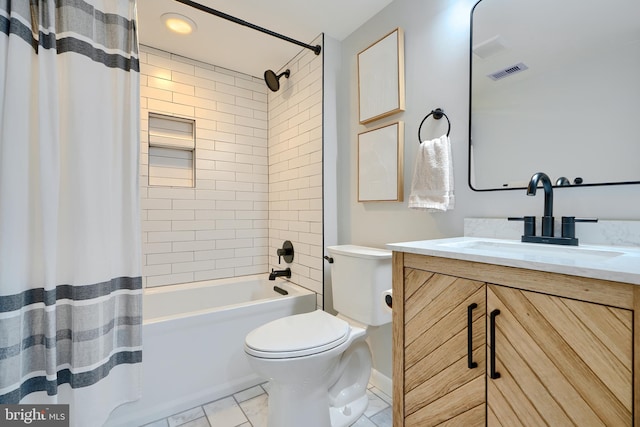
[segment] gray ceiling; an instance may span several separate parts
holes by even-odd
[[[139,43],[233,70],[260,77],[267,68],[277,71],[303,48],[255,30],[206,13],[172,0],[138,0]],[[313,2],[302,0],[200,0],[196,2],[245,21],[309,44],[322,33],[341,41],[393,0],[325,0]],[[188,17],[196,23],[198,29],[191,34],[182,36],[174,34],[164,27],[161,16],[168,12],[179,13]]]

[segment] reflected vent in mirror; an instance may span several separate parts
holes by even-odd
[[[508,67],[488,75],[488,77],[495,81],[499,80],[528,69],[528,67],[523,63],[518,63],[518,64]]]

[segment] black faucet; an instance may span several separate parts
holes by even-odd
[[[283,270],[274,270],[273,268],[269,276],[269,280],[274,280],[278,277],[282,277],[291,278],[291,268],[287,268]]]
[[[542,237],[553,237],[554,235],[553,200],[553,190],[551,181],[545,173],[538,172],[531,177],[526,194],[530,196],[535,196],[537,191],[538,181],[542,182],[545,194],[544,203],[544,215],[542,218]]]
[[[551,181],[545,173],[539,172],[532,176],[528,185],[526,195],[535,197],[538,183],[542,182],[543,188],[545,193],[544,206],[544,214],[542,218],[542,236],[536,236],[535,229],[535,216],[515,217],[508,217],[509,221],[515,220],[524,221],[524,233],[521,239],[522,242],[533,243],[543,243],[578,246],[578,240],[575,236],[575,222],[597,222],[598,220],[594,218],[588,218],[562,217],[562,233],[561,237],[554,237],[553,198],[553,189]],[[566,178],[562,178],[558,180],[557,185],[564,185],[563,183]]]

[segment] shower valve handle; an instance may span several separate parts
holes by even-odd
[[[284,257],[285,262],[290,263],[293,261],[294,257],[294,250],[293,245],[290,240],[289,242],[288,240],[283,243],[283,247],[277,250],[278,259],[278,263],[279,265],[281,261],[281,257]]]

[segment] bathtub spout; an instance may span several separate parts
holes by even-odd
[[[274,270],[273,268],[269,276],[269,280],[275,280],[277,276],[278,277],[282,277],[291,278],[291,269],[289,268],[284,269],[286,270]]]

